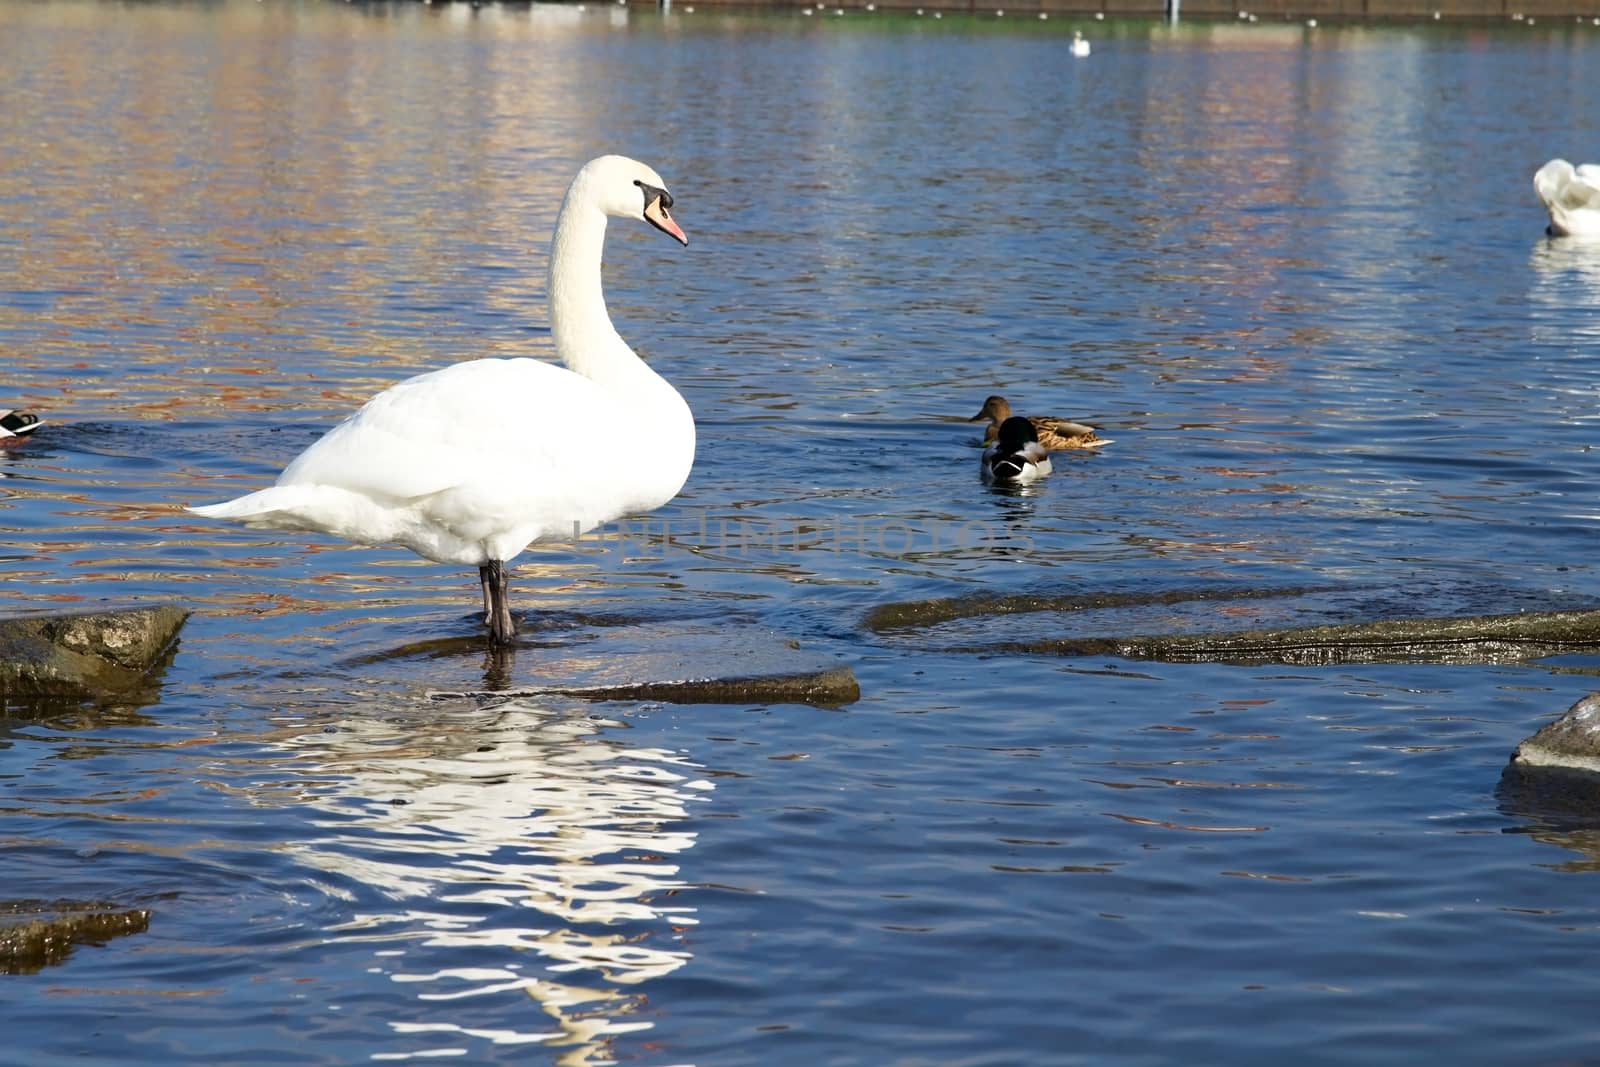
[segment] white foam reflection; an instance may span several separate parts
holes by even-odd
[[[291,848],[300,862],[379,891],[397,907],[357,913],[329,933],[334,940],[379,943],[373,970],[416,990],[416,1004],[436,1007],[444,1017],[391,1020],[394,1033],[418,1036],[427,1046],[373,1057],[394,1060],[468,1055],[478,1042],[506,1045],[542,1042],[562,1048],[558,1064],[612,1064],[609,1040],[653,1025],[627,1018],[643,997],[629,988],[673,972],[691,958],[679,935],[696,921],[693,908],[675,897],[685,885],[672,858],[695,844],[696,834],[681,827],[712,786],[681,753],[620,745],[606,730],[621,724],[515,701],[471,716],[441,714],[424,722],[354,718],[329,731],[285,740],[337,784],[307,801],[332,817],[314,821],[330,835]],[[469,1028],[453,1022],[443,1005],[509,993],[525,994],[553,1020],[553,1027],[525,1030]],[[411,955],[466,963],[451,966],[407,967]],[[395,942],[423,946],[428,952],[394,952]]]

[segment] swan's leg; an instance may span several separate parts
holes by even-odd
[[[490,624],[492,619],[491,583],[491,572],[489,564],[480,565],[480,579],[485,625]]]
[[[491,645],[511,645],[515,638],[515,626],[509,606],[508,581],[504,561],[492,560],[480,568],[480,574],[490,601],[487,619],[490,630]]]

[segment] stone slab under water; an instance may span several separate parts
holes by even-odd
[[[102,945],[113,938],[143,932],[147,929],[151,915],[150,910],[121,908],[109,903],[66,901],[0,901],[0,975],[30,974],[66,960],[77,945]]]
[[[1272,589],[1202,589],[1141,594],[1084,592],[1064,595],[984,596],[881,605],[867,616],[865,626],[885,636],[919,635],[922,640],[937,639],[941,651],[983,654],[1039,654],[1069,656],[1107,656],[1158,661],[1305,665],[1416,662],[1461,663],[1505,663],[1600,649],[1600,609],[1542,610],[1395,618],[1396,604],[1379,599],[1354,600],[1351,591],[1307,587]],[[1251,617],[1282,624],[1230,629],[1225,623]],[[1131,627],[1151,624],[1172,628],[1167,632],[1142,632]],[[1354,622],[1341,621],[1356,614],[1391,615]],[[1306,624],[1310,618],[1341,620]],[[1131,622],[1128,632],[1110,629]]]
[[[600,700],[651,700],[678,703],[801,703],[832,708],[859,700],[861,691],[851,668],[836,659],[802,647],[799,642],[765,630],[692,621],[684,623],[654,623],[613,626],[546,644],[527,642],[505,653],[487,652],[485,688],[433,693],[435,697],[503,698],[512,696],[561,695]]]

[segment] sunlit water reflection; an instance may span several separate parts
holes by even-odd
[[[627,1020],[639,1003],[624,989],[670,973],[690,959],[680,934],[696,924],[693,906],[673,901],[682,888],[676,856],[693,846],[696,834],[680,827],[711,786],[681,754],[627,747],[600,736],[606,722],[509,702],[444,732],[363,715],[285,741],[311,773],[339,780],[337,789],[317,794],[312,804],[328,817],[312,822],[321,833],[290,848],[294,861],[360,884],[390,902],[390,909],[362,906],[327,932],[330,939],[374,945],[375,966],[443,1015],[414,1010],[392,1022],[401,1035],[431,1035],[410,1052],[379,1054],[385,1059],[472,1052],[473,1039],[512,1044],[538,1041],[566,1048],[559,1063],[603,1062],[600,1051],[612,1036],[650,1027],[648,1022]],[[454,1003],[471,998],[504,998],[522,993],[546,1012],[554,1027],[545,1032],[465,1027],[452,1021]],[[474,959],[474,966],[420,971],[409,965],[411,943]]]
[[[1580,155],[1598,122],[1580,86],[1594,47],[1587,29],[1091,23],[1092,58],[1065,55],[1074,20],[693,14],[605,6],[40,4],[0,3],[0,406],[38,407],[52,425],[0,459],[0,605],[32,609],[178,599],[195,610],[176,656],[146,695],[0,727],[0,836],[13,900],[81,899],[152,911],[150,927],[8,983],[10,1053],[27,1062],[353,1062],[444,1057],[494,1063],[1373,1063],[1564,1062],[1593,1048],[1593,807],[1499,774],[1513,743],[1591,684],[1585,657],[1529,666],[1223,669],[953,652],[1027,637],[1594,604],[1597,259],[1582,244],[1545,238],[1528,177],[1551,154]],[[180,508],[259,487],[338,418],[387,383],[468,355],[550,354],[541,280],[560,191],[579,162],[612,149],[647,158],[672,184],[690,248],[617,226],[608,245],[607,297],[624,335],[682,389],[698,416],[701,454],[684,495],[648,519],[526,556],[514,576],[529,647],[509,666],[481,654],[475,575],[394,552],[203,523]],[[638,634],[721,628],[792,636],[855,667],[864,698],[849,708],[468,703],[425,696],[558,680],[631,650]],[[982,486],[970,414],[995,391],[1023,410],[1084,419],[1117,442],[1018,494]],[[861,623],[881,603],[976,593],[1150,593],[1262,587],[1310,590],[1297,598],[990,616],[877,634]]]

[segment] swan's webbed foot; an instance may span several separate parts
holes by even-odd
[[[480,566],[480,579],[484,599],[485,621],[489,628],[491,645],[508,646],[514,643],[516,635],[516,626],[509,608],[508,582],[505,563],[499,560],[492,560]]]

